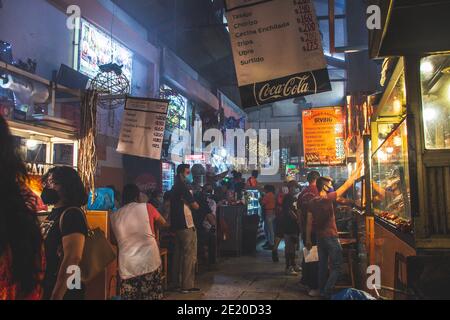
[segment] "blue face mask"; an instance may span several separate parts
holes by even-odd
[[[192,174],[188,174],[190,175],[186,176],[186,183],[191,184],[193,183],[193,178]]]

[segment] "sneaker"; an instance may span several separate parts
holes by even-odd
[[[293,267],[290,267],[286,269],[286,275],[294,276],[298,276],[298,274],[294,269]]]
[[[294,269],[296,272],[301,272],[302,270],[302,268],[300,266],[296,265],[295,264]]]
[[[278,252],[274,251],[272,251],[272,261],[276,263],[279,262]]]
[[[316,289],[312,290],[311,289],[308,293],[309,296],[312,297],[321,297],[320,291]]]

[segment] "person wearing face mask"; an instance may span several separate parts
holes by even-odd
[[[342,198],[345,193],[353,184],[359,175],[362,164],[358,163],[358,168],[344,184],[334,192],[330,192],[332,185],[332,181],[322,176],[316,180],[316,187],[319,195],[310,200],[306,206],[307,213],[306,232],[306,247],[309,251],[313,246],[312,233],[314,232],[316,237],[319,256],[318,284],[319,292],[316,291],[308,293],[312,296],[319,296],[329,299],[333,293],[334,288],[340,274],[343,260],[342,255],[342,248],[340,244],[336,224],[334,202]],[[330,270],[327,269],[330,265]]]
[[[177,173],[174,186],[170,193],[170,211],[171,225],[172,229],[175,234],[175,247],[173,260],[172,279],[174,288],[180,288],[182,293],[193,293],[201,290],[194,286],[195,278],[195,265],[197,257],[197,235],[192,212],[199,209],[199,205],[195,200],[187,184],[191,177],[190,165],[182,164],[177,167]]]
[[[69,290],[67,286],[67,280],[70,275],[67,271],[69,267],[79,265],[81,261],[86,237],[88,232],[87,222],[81,207],[86,205],[88,197],[84,186],[78,174],[74,169],[67,167],[55,167],[48,172],[43,178],[43,184],[44,188],[41,197],[44,203],[54,208],[43,225],[44,233],[44,239],[46,258],[46,269],[44,281],[44,299],[59,300],[84,300],[84,288]]]

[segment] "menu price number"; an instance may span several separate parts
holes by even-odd
[[[303,43],[303,51],[308,52],[314,51],[320,49],[320,41],[319,36],[317,30],[317,25],[315,21],[314,16],[311,5],[311,0],[292,0],[295,7],[294,11],[297,16],[296,20],[298,24],[298,29],[301,35],[300,38]]]

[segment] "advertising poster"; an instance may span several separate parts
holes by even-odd
[[[112,57],[112,62],[122,66],[123,73],[131,83],[132,79],[133,65],[133,53],[128,49],[117,41],[111,38],[111,36],[102,31],[98,28],[82,19],[81,36],[79,62],[79,71],[93,79],[100,71],[99,66],[110,63]]]
[[[305,162],[305,167],[336,166],[340,166],[345,165],[346,158],[345,153],[345,120],[344,109],[341,107],[329,107],[325,108],[314,109],[303,111],[303,139]]]
[[[292,98],[324,92],[331,90],[326,60],[323,51],[321,36],[313,2],[309,0],[268,0],[264,1],[252,0],[226,0],[226,12],[238,82],[240,89],[243,107],[252,107]]]

